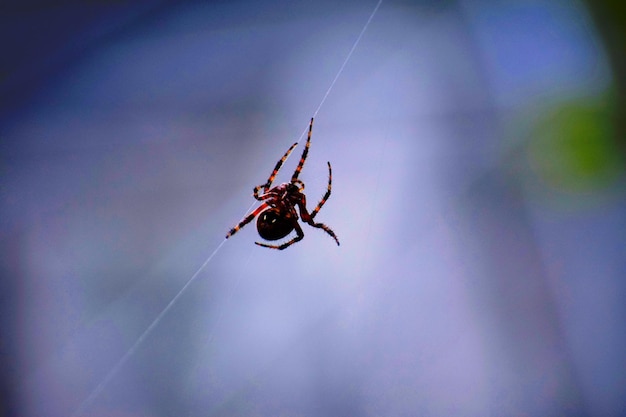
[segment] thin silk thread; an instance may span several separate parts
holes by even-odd
[[[207,258],[203,263],[153,321],[120,359],[104,378],[85,399],[71,416],[76,417],[80,416],[87,408],[98,396],[126,362],[135,352],[140,345],[165,316],[185,291],[199,275],[204,268],[208,265],[225,243],[227,239],[224,239]],[[379,0],[360,33],[356,39],[334,78],[325,93],[312,117],[316,117],[343,71],[363,36],[378,10],[383,0]],[[307,133],[308,126],[300,136],[300,140]],[[246,214],[248,214],[256,202],[253,202]]]

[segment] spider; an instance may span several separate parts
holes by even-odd
[[[322,223],[315,223],[314,219],[331,194],[332,172],[330,162],[328,164],[329,173],[327,191],[315,208],[309,213],[306,207],[306,198],[302,191],[305,187],[304,183],[298,178],[308,154],[310,144],[313,122],[313,117],[309,125],[307,141],[298,165],[289,182],[270,188],[276,176],[282,165],[296,146],[297,142],[292,145],[277,163],[266,183],[255,187],[253,191],[254,198],[263,203],[229,231],[225,238],[230,237],[257,217],[257,229],[260,236],[264,239],[270,241],[278,240],[285,237],[295,229],[297,235],[290,240],[279,245],[274,245],[256,242],[257,245],[268,248],[282,250],[303,239],[304,233],[298,221],[299,217],[295,209],[297,205],[302,220],[313,227],[322,229],[334,239],[339,246],[338,238],[330,228]],[[262,188],[263,192],[259,193]]]

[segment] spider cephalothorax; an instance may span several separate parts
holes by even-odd
[[[257,229],[259,234],[263,239],[271,241],[278,240],[285,237],[295,229],[297,235],[290,240],[280,245],[272,245],[256,242],[256,244],[264,247],[282,250],[303,238],[304,234],[298,222],[299,218],[311,226],[322,229],[335,239],[338,246],[339,242],[335,234],[329,227],[322,223],[314,223],[314,218],[327,200],[331,194],[332,172],[330,163],[328,161],[329,175],[327,191],[313,211],[309,213],[306,207],[306,198],[303,192],[305,184],[298,178],[308,154],[310,144],[313,122],[311,118],[306,144],[299,162],[290,182],[270,188],[280,168],[297,144],[293,144],[278,162],[266,183],[255,187],[253,191],[254,197],[263,203],[228,232],[226,239],[257,217]],[[299,217],[295,208],[297,207],[301,217]],[[262,188],[263,192],[259,193]]]

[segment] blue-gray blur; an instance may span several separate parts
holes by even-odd
[[[309,157],[301,175],[311,209],[326,190],[327,160],[333,164],[333,194],[317,217],[336,231],[341,247],[322,231],[303,225],[305,239],[283,252],[260,248],[253,222],[230,239],[84,412],[89,416],[619,416],[626,412],[626,205],[623,157],[610,136],[612,70],[591,18],[579,3],[566,1],[401,1],[385,0],[316,118]],[[78,408],[252,205],[252,187],[264,182],[278,159],[303,132],[377,1],[279,2],[270,0],[253,2],[62,2],[56,6],[2,6],[3,62],[0,80],[2,303],[1,415],[66,417]],[[289,179],[301,152],[301,145],[287,162],[277,181]]]

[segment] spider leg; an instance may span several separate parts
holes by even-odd
[[[267,248],[282,250],[303,239],[304,235],[303,230],[297,222],[294,224],[297,235],[292,239],[280,245],[273,245],[257,242],[254,243],[258,245]]]
[[[311,118],[311,119],[308,132],[307,141],[305,146],[301,157],[297,167],[292,177],[291,182],[295,182],[297,180],[300,173],[302,169],[308,153],[310,145],[312,131],[313,123],[314,118]]]
[[[283,156],[277,163],[268,180],[265,184],[259,185],[254,188],[253,193],[254,197],[258,200],[263,200],[259,196],[259,192],[262,187],[266,193],[268,191],[282,165],[286,160],[297,144],[297,142],[291,146]]]
[[[269,206],[267,203],[263,203],[256,209],[247,216],[239,223],[230,230],[226,235],[226,239],[233,235],[243,227],[249,223],[259,214]]]
[[[334,239],[338,246],[340,245],[339,241],[336,235],[332,229],[331,229],[326,225],[322,223],[315,223],[311,218],[309,222],[307,222],[310,226],[322,229]]]
[[[331,195],[332,177],[332,171],[330,162],[326,162],[328,163],[329,173],[327,191],[313,211],[311,213],[311,218],[313,219],[325,203],[330,196]]]
[[[301,194],[297,203],[300,212],[300,216],[302,220],[308,224],[313,227],[322,229],[328,234],[336,241],[337,245],[340,245],[339,241],[333,230],[329,228],[329,227],[322,223],[318,223],[314,222],[313,217],[306,209],[306,199],[304,195],[305,194]],[[315,209],[318,210],[325,201],[326,195],[325,196]],[[327,195],[330,193],[327,191]]]

